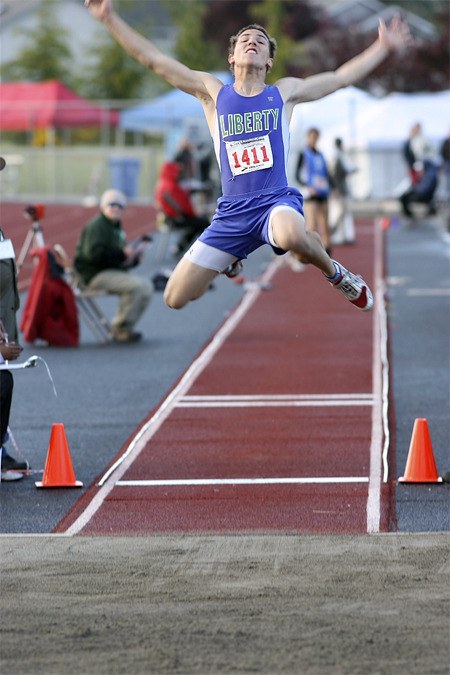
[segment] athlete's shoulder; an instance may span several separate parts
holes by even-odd
[[[297,99],[301,98],[301,92],[303,88],[304,80],[300,78],[294,77],[285,77],[276,81],[274,85],[279,91],[281,96],[285,103],[291,102],[294,98]],[[295,102],[299,102],[298,100]]]

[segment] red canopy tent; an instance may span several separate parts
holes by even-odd
[[[11,131],[25,131],[37,129],[52,128],[97,126],[106,125],[116,126],[118,122],[118,113],[92,104],[68,88],[58,80],[51,80],[39,83],[18,82],[14,83],[0,83],[0,129]]]

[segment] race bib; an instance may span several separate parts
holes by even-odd
[[[273,165],[273,157],[269,134],[258,138],[225,142],[229,164],[233,176],[243,175],[242,174],[272,167]]]

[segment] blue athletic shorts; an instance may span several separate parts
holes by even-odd
[[[240,259],[245,259],[251,253],[264,244],[269,244],[277,255],[282,255],[287,252],[274,246],[269,241],[268,230],[270,215],[275,207],[286,206],[292,208],[303,216],[303,197],[297,189],[292,187],[287,187],[274,190],[249,194],[243,196],[224,196],[218,199],[216,212],[211,223],[200,236],[199,240],[215,248],[233,255]]]

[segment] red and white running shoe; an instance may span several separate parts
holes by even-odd
[[[362,277],[354,274],[348,270],[339,263],[333,260],[333,262],[339,275],[336,279],[330,282],[334,288],[338,289],[352,304],[363,311],[368,311],[372,309],[373,305],[373,297],[369,287]]]
[[[232,279],[237,277],[240,276],[243,270],[243,264],[241,260],[237,260],[226,268],[223,272],[224,275]]]

